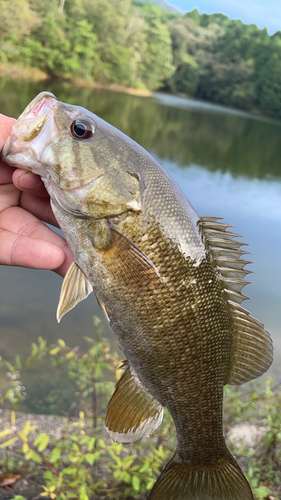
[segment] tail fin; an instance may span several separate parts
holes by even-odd
[[[254,500],[250,487],[240,468],[229,452],[225,457],[220,460],[216,466],[208,467],[193,467],[182,462],[176,461],[175,456],[168,464],[161,474],[149,495],[148,500]]]

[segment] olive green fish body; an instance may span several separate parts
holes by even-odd
[[[93,291],[127,359],[123,364],[124,372],[109,403],[106,419],[107,430],[112,439],[125,444],[149,435],[161,424],[164,406],[168,408],[175,423],[178,439],[175,455],[160,476],[149,497],[153,500],[253,500],[250,488],[240,469],[226,447],[222,431],[223,386],[227,383],[241,383],[261,375],[272,363],[272,343],[263,326],[242,307],[246,260],[240,259],[244,253],[235,235],[227,230],[228,226],[213,218],[199,218],[179,188],[164,170],[148,153],[126,136],[83,108],[58,103],[50,93],[38,96],[23,113],[4,149],[4,159],[13,165],[22,164],[40,174],[51,197],[54,212],[73,253],[74,261],[64,280],[58,310],[58,319]]]
[[[147,192],[143,212],[154,215],[129,214],[119,220],[113,218],[108,225],[111,238],[106,249],[91,248],[86,254],[90,256],[90,261],[82,264],[80,242],[77,251],[77,262],[93,284],[98,297],[105,306],[108,319],[122,349],[141,382],[158,401],[171,412],[179,434],[179,448],[184,459],[205,460],[210,461],[211,456],[220,456],[225,444],[222,435],[222,391],[230,370],[233,346],[233,329],[227,299],[206,253],[197,226],[198,218],[185,198],[178,195],[178,188],[162,174],[160,187],[154,180],[154,192],[149,192],[149,181],[159,175],[149,156],[143,155],[146,165],[151,166],[152,174],[145,172],[143,176]],[[138,267],[134,258],[128,259],[126,244],[122,250],[122,243],[117,243],[118,257],[115,250],[114,238],[118,239],[120,233],[136,245],[151,261],[155,268],[155,272]],[[79,229],[74,241],[80,241],[80,231],[88,235],[89,247],[95,246],[95,228],[99,223],[92,224],[83,222],[83,229]],[[167,208],[163,210],[163,194],[171,191]],[[60,225],[65,227],[57,210],[56,212]],[[205,428],[214,430],[206,435]],[[207,457],[207,447],[211,455]]]

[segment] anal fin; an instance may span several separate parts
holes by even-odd
[[[69,268],[65,276],[62,284],[58,307],[57,310],[57,321],[60,322],[61,318],[70,310],[74,308],[78,303],[86,298],[93,291],[93,287],[87,278],[74,261]]]
[[[126,361],[121,368],[125,368],[125,372],[117,383],[115,391],[109,403],[106,418],[106,426],[110,438],[119,443],[131,443],[144,437],[148,437],[161,424],[163,416],[163,407],[141,384],[137,378],[132,372]]]

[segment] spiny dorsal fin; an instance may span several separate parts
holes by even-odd
[[[80,269],[75,262],[73,262],[67,272],[65,276],[62,284],[58,307],[57,310],[57,321],[60,322],[61,318],[70,310],[74,308],[79,302],[88,297],[89,294],[93,291],[93,287],[84,274]]]
[[[163,408],[160,404],[142,385],[135,374],[131,372],[128,362],[124,362],[121,367],[126,371],[117,383],[115,391],[109,403],[106,418],[106,427],[110,437],[119,443],[130,443],[148,436],[161,424],[163,416]]]
[[[241,293],[244,286],[250,282],[243,280],[244,276],[250,272],[244,270],[244,266],[250,261],[243,261],[240,257],[247,252],[240,251],[241,246],[246,244],[235,240],[239,235],[226,230],[229,227],[235,227],[224,223],[218,222],[218,218],[202,217],[198,223],[200,234],[213,263],[219,278],[222,281],[224,289],[229,299],[239,304],[248,298]]]
[[[273,358],[273,348],[270,336],[259,321],[250,316],[250,313],[243,308],[240,304],[249,298],[241,293],[245,285],[249,283],[242,278],[250,272],[243,267],[252,262],[241,259],[240,257],[247,253],[240,250],[242,243],[229,239],[232,237],[237,237],[239,235],[232,234],[225,229],[231,226],[219,222],[215,219],[209,218],[201,218],[199,221],[199,229],[204,243],[207,249],[218,276],[221,280],[230,306],[234,323],[234,354],[232,368],[226,383],[235,384],[241,384],[253,379],[263,374],[271,365]]]
[[[228,278],[237,278],[237,275],[239,275],[242,279],[248,274],[252,273],[252,271],[247,270],[239,268],[240,267],[235,267],[235,263],[233,267],[231,266],[232,262],[228,262],[229,266],[230,267],[225,266],[227,267],[220,266],[220,271],[221,275],[227,279]]]

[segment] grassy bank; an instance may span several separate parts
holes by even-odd
[[[49,78],[47,74],[37,68],[29,67],[23,67],[19,65],[15,64],[8,64],[0,63],[0,78],[6,77],[18,79],[25,79],[29,80],[38,81],[45,80]]]

